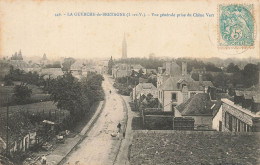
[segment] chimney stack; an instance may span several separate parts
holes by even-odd
[[[182,62],[182,75],[187,75],[187,62]]]

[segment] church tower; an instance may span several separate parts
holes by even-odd
[[[125,34],[124,33],[124,38],[122,44],[122,59],[126,59],[127,57],[127,47]]]

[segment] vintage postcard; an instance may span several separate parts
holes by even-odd
[[[260,7],[259,0],[151,0],[55,0],[0,0],[0,148],[0,165],[36,165],[40,164],[55,165],[156,165],[228,165],[260,165],[260,87],[259,83],[260,57]]]

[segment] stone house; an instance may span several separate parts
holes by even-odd
[[[194,74],[192,73],[197,74],[205,74],[206,72],[206,68],[205,67],[201,68],[196,68],[192,67],[192,70],[190,74]]]
[[[232,101],[228,99],[222,99],[222,131],[227,132],[259,132],[260,130],[260,99],[259,89],[255,87],[250,88],[245,90],[235,91],[234,101]]]
[[[155,69],[145,69],[146,74],[157,74],[157,70]]]
[[[193,118],[195,122],[194,124],[194,128],[195,130],[199,130],[203,129],[210,130],[212,129],[212,118],[214,113],[218,111],[221,106],[221,101],[213,100],[210,99],[209,93],[200,93],[196,94],[186,101],[179,105],[174,108],[174,117],[180,117]]]
[[[174,61],[170,62],[167,62],[163,64],[163,67],[159,67],[158,69],[157,80],[157,87],[161,86],[168,78],[177,76],[181,76],[182,74],[181,67]],[[183,62],[182,66],[183,66],[185,74],[186,76],[186,72],[187,73],[185,69],[187,69],[187,63],[185,63]]]
[[[135,88],[134,86],[132,93],[133,93],[132,98],[134,101],[136,96],[136,99],[139,99],[141,94],[142,97],[143,95],[147,96],[149,93],[153,95],[153,98],[158,98],[158,92],[156,87],[151,83],[139,83]]]
[[[119,78],[129,76],[131,75],[131,69],[130,65],[124,64],[121,64],[113,66],[112,71],[112,77],[116,79],[117,78]]]
[[[212,87],[213,85],[211,81],[204,81],[202,80],[202,76],[200,76],[200,81],[196,81],[192,79],[188,74],[187,76],[184,72],[184,74],[180,76],[176,76],[168,78],[158,89],[158,99],[164,111],[171,111],[173,110],[175,106],[180,105],[180,104],[185,102],[190,98],[196,94],[201,93],[206,93],[208,89],[208,87]]]
[[[212,123],[212,129],[218,131],[222,131],[222,105],[221,105],[218,111],[213,112]]]
[[[61,68],[43,68],[40,72],[41,75],[45,75],[44,76],[45,79],[50,77],[53,78],[57,78],[58,76],[62,76],[64,74]]]
[[[139,64],[135,64],[137,65],[130,65],[131,72],[132,71],[139,72],[140,68],[141,70],[142,68],[143,74],[146,74],[146,69],[142,66]]]

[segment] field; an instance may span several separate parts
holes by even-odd
[[[241,133],[232,133],[234,134],[219,132],[214,132],[180,131],[153,131],[147,132],[141,131],[137,131],[134,135],[132,145],[130,149],[130,164],[174,164],[187,165],[196,164],[194,165],[203,164],[232,164],[236,165],[253,164],[259,164],[260,150],[260,140],[259,133],[245,134]]]
[[[32,89],[31,102],[36,102],[45,101],[49,99],[49,95],[48,94],[44,94],[42,90],[43,89],[39,89],[41,88],[34,85],[28,85],[29,88]],[[13,90],[14,86],[0,86],[0,106],[6,106],[7,100],[8,98],[10,103],[11,100],[12,101]],[[19,82],[15,82],[15,84],[19,85]]]
[[[58,109],[55,104],[51,101],[47,101],[45,102],[41,102],[37,103],[27,104],[23,105],[9,106],[9,115],[11,115],[11,114],[19,111],[24,112],[29,112],[31,114],[43,114],[44,112],[45,116],[47,113],[48,115],[50,111],[52,113],[50,114],[55,114],[55,110],[56,112],[56,114],[60,114],[66,116],[70,113],[69,112],[64,110],[62,111],[58,110]],[[7,108],[5,107],[0,107],[0,109],[1,115],[5,115],[6,113]]]

